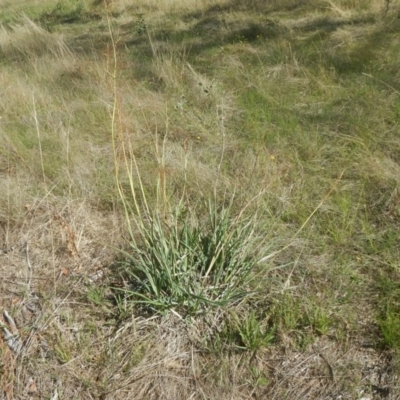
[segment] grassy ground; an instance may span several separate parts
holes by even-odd
[[[0,341],[0,399],[382,399],[399,399],[400,301],[400,186],[400,3],[396,0],[237,1],[233,0],[93,1],[0,1],[0,90],[0,215],[1,255],[0,310],[4,311]],[[6,334],[5,328],[16,336],[14,343]],[[14,328],[7,315],[16,321]]]

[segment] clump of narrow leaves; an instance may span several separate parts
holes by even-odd
[[[208,208],[208,216],[202,220],[192,212],[178,208],[168,223],[157,214],[148,219],[147,224],[139,224],[139,237],[131,237],[130,250],[126,253],[127,258],[122,264],[122,270],[130,288],[125,290],[130,300],[156,312],[165,312],[171,309],[185,316],[204,312],[213,307],[224,306],[242,299],[248,292],[248,285],[256,270],[258,258],[256,254],[260,243],[254,229],[256,219],[252,218],[245,220],[231,217],[230,207],[218,209],[211,203]]]

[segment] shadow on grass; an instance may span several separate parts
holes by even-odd
[[[344,19],[328,17],[321,17],[300,21],[289,29],[286,25],[275,18],[271,17],[270,12],[260,13],[254,14],[254,18],[245,13],[232,21],[231,12],[243,9],[250,9],[260,2],[255,1],[253,6],[249,5],[244,6],[235,1],[226,6],[214,6],[202,12],[189,13],[178,18],[187,23],[188,29],[178,30],[159,29],[151,32],[153,42],[162,51],[171,52],[185,45],[190,51],[190,56],[195,57],[212,49],[237,43],[252,43],[264,45],[268,45],[268,41],[279,39],[287,39],[295,45],[302,39],[311,33],[314,39],[324,39],[328,35],[340,29],[348,27],[360,27],[370,25],[376,22],[376,16],[369,14]],[[398,31],[396,20],[387,25],[383,25],[373,34],[366,38],[362,45],[355,48],[353,53],[329,60],[339,72],[352,71],[359,71],[361,66],[373,59],[373,52],[381,43],[382,35],[391,30]],[[127,32],[125,45],[129,48],[140,50],[141,55],[150,55],[148,48],[148,36],[143,32],[136,34],[143,22],[138,21],[123,27]],[[277,11],[293,7],[297,8],[305,4],[305,2],[292,2],[288,1],[285,7],[267,3],[265,9],[269,11]]]
[[[204,53],[226,46],[238,44],[251,44],[267,50],[274,41],[288,41],[294,54],[302,56],[301,62],[310,66],[317,64],[322,53],[325,68],[332,68],[340,74],[349,74],[367,71],[369,65],[379,57],[378,52],[386,33],[397,33],[400,29],[400,22],[394,18],[386,24],[377,25],[375,31],[365,37],[351,49],[339,47],[334,52],[326,48],[328,37],[339,29],[369,26],[377,21],[377,16],[370,14],[357,15],[352,18],[337,18],[326,16],[313,17],[310,13],[322,7],[322,3],[316,0],[312,2],[288,0],[280,1],[269,1],[253,0],[246,2],[234,0],[225,5],[212,6],[205,10],[192,12],[181,15],[171,15],[171,20],[178,19],[185,22],[185,28],[179,29],[162,26],[154,27],[144,13],[135,15],[132,20],[119,26],[118,46],[123,50],[127,50],[128,57],[135,60],[135,70],[131,73],[135,79],[143,79],[153,83],[157,79],[152,75],[150,67],[154,60],[155,48],[157,56],[171,58],[184,52],[187,59],[191,62]],[[104,51],[110,41],[101,15],[95,6],[87,9],[77,3],[72,7],[58,4],[54,9],[41,15],[39,22],[49,29],[59,24],[89,24],[93,25],[83,34],[72,37],[67,44],[75,51],[89,54],[93,51]],[[286,12],[290,12],[291,24],[284,23]],[[155,88],[160,87],[156,81]],[[292,17],[300,17],[297,21]]]
[[[66,24],[70,24],[85,23],[92,20],[99,20],[103,17],[97,12],[86,10],[82,2],[78,2],[73,6],[58,2],[52,10],[42,13],[39,18],[39,22],[43,25],[49,29],[55,25]]]

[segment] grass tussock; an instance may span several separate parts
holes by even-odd
[[[141,236],[136,240],[132,234],[132,245],[128,252],[128,260],[123,265],[124,274],[132,289],[127,289],[126,293],[135,302],[153,310],[161,312],[171,309],[184,316],[209,313],[212,307],[225,307],[232,303],[238,302],[247,296],[246,289],[257,270],[257,259],[255,254],[256,240],[252,226],[255,221],[241,221],[230,216],[229,208],[220,210],[209,204],[206,219],[195,217],[193,210],[183,210],[178,208],[175,213],[168,217],[169,222],[164,223],[158,214],[152,217],[140,229]]]
[[[50,1],[42,2],[0,2],[0,60],[2,64],[0,110],[0,298],[0,398],[201,399],[315,399],[398,398],[399,333],[399,181],[400,145],[398,134],[400,109],[398,0],[229,1]]]
[[[58,37],[49,33],[27,17],[23,17],[20,23],[6,27],[2,26],[0,37],[0,50],[3,58],[11,60],[25,61],[39,57],[47,54],[56,58],[71,56],[68,48],[63,41],[62,37]]]

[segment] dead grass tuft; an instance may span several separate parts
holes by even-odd
[[[70,56],[71,54],[62,37],[54,34],[50,34],[27,17],[24,17],[21,23],[12,25],[8,27],[2,26],[0,33],[0,49],[3,57],[14,60],[24,61],[42,56],[48,54],[56,58]]]

